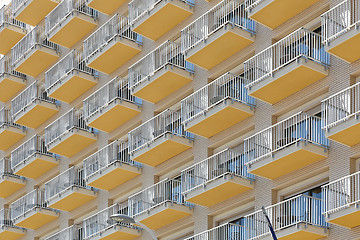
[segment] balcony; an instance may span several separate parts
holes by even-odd
[[[26,128],[23,126],[14,123],[11,118],[10,111],[11,110],[4,108],[0,109],[0,150],[4,151],[11,147],[12,146],[24,137],[26,136]]]
[[[155,41],[167,32],[182,22],[187,18],[193,14],[194,10],[194,0],[176,0],[172,1],[156,0],[145,1],[139,0],[132,0],[129,4],[129,19],[134,31],[150,39]]]
[[[26,86],[26,75],[20,73],[13,70],[11,64],[11,60],[8,56],[3,56],[0,60],[0,101],[2,102],[6,102],[13,98],[18,92]]]
[[[240,225],[230,223],[226,223],[219,226],[205,231],[197,234],[191,237],[189,237],[183,240],[201,240],[205,239],[218,240],[228,239],[241,240],[250,239],[248,234],[249,230],[245,227]]]
[[[232,0],[224,0],[222,1],[196,20],[181,31],[181,40],[182,48],[184,51],[186,60],[192,63],[208,70],[211,69],[217,65],[243,49],[253,43],[255,39],[255,22],[251,20],[247,17],[247,13],[244,8],[244,4],[240,1]]]
[[[217,134],[238,123],[254,114],[255,99],[249,96],[245,87],[247,81],[241,77],[231,73],[227,73],[195,92],[181,101],[182,118],[185,129],[187,131],[206,138],[209,138]]]
[[[128,86],[128,81],[119,77],[116,77],[94,93],[84,100],[83,105],[85,121],[89,126],[109,133],[116,129],[136,116],[141,112],[142,100],[132,95]]]
[[[327,158],[329,143],[325,137],[325,133],[321,128],[321,119],[317,117],[300,112],[270,127],[263,130],[244,140],[244,147],[246,156],[246,163],[250,173],[270,179],[274,179],[305,167],[309,165]]]
[[[245,5],[251,19],[255,20],[255,21],[272,29],[274,29],[297,15],[313,5],[320,0],[305,0],[300,2],[296,0],[245,0]]]
[[[132,160],[152,166],[156,166],[181,153],[191,148],[192,148],[193,135],[185,131],[181,123],[181,115],[180,111],[175,111],[168,109],[161,113],[129,132],[129,150]]]
[[[128,153],[128,143],[116,140],[84,160],[83,162],[84,168],[85,179],[88,185],[94,187],[105,190],[111,190],[116,187],[119,186],[127,181],[140,175],[142,170],[142,164],[132,161]]]
[[[65,240],[69,239],[74,240],[83,240],[82,235],[82,228],[78,225],[73,225],[69,227],[50,236],[44,239],[47,240],[58,240],[62,239]]]
[[[47,206],[44,200],[44,192],[38,189],[35,189],[17,200],[10,205],[12,222],[16,226],[35,230],[59,218],[59,211],[48,207]]]
[[[117,9],[127,1],[124,0],[86,0],[86,5],[96,10],[105,14],[110,15]]]
[[[22,92],[11,101],[11,110],[12,118],[16,124],[19,124],[31,128],[37,128],[57,113],[59,112],[59,107],[60,103],[54,99],[48,97],[44,89],[44,85],[40,82],[36,81],[31,84]]]
[[[325,136],[332,140],[348,146],[353,146],[360,143],[360,138],[359,134],[360,130],[360,123],[359,119],[360,107],[360,82],[337,93],[322,101],[322,110],[324,114],[324,119],[323,128],[325,131]]]
[[[91,187],[87,186],[84,179],[84,170],[72,167],[60,174],[54,178],[45,183],[45,199],[48,206],[57,209],[69,212],[93,200],[97,197],[97,191]]]
[[[181,182],[173,179],[166,179],[129,197],[128,202],[130,216],[134,216],[135,220],[141,222],[151,229],[155,230],[192,215],[193,207],[190,203],[185,202],[182,195]]]
[[[325,77],[328,75],[329,61],[329,54],[325,52],[321,36],[303,28],[292,33],[248,60],[244,62],[245,78],[251,82],[246,86],[249,90],[249,95],[271,104],[274,104],[286,98]]]
[[[38,25],[45,17],[47,15],[57,6],[60,1],[58,0],[12,0],[11,3],[12,14],[14,15],[16,19],[28,24],[34,26]]]
[[[293,239],[291,240],[299,239],[314,240],[321,239],[328,236],[328,225],[321,213],[324,204],[322,199],[317,198],[305,195],[299,195],[265,208],[266,211],[278,239]],[[244,217],[244,228],[242,234],[246,237],[241,239],[260,239],[269,240],[273,239],[269,230],[268,224],[262,211],[262,209]]]
[[[347,176],[334,181],[326,185],[322,186],[324,199],[325,205],[323,213],[327,222],[340,226],[348,228],[352,228],[360,226],[360,210],[358,206],[360,199],[360,171],[355,173]]]
[[[11,220],[11,217],[10,210],[6,208],[4,208],[0,210],[0,239],[12,240],[16,240],[21,238],[25,236],[26,232],[26,229],[20,227],[14,226]]]
[[[46,91],[50,97],[59,100],[63,102],[70,103],[82,95],[97,84],[97,72],[93,69],[87,67],[83,57],[83,53],[76,50],[73,50],[49,69],[45,74],[45,85]]]
[[[2,158],[4,159],[0,159],[0,198],[6,198],[22,188],[25,187],[26,183],[27,182],[25,178],[14,174],[11,168],[11,164],[10,159],[6,158]],[[0,233],[0,240],[2,237],[1,238],[2,235],[0,231]]]
[[[44,137],[36,135],[14,150],[11,154],[11,168],[14,173],[25,177],[35,179],[41,176],[59,164],[59,158],[46,150]]]
[[[128,208],[117,204],[111,206],[83,220],[84,234],[84,240],[113,240],[124,239],[128,240],[135,239],[141,237],[141,230],[137,227],[133,225],[129,224],[124,224],[118,223],[110,219],[110,216],[117,214],[121,214],[128,215]]]
[[[83,118],[83,112],[81,109],[73,108],[55,121],[45,128],[45,139],[46,147],[48,151],[63,156],[70,157],[74,155],[95,142],[97,138],[95,130],[87,126]]]
[[[110,74],[123,65],[136,55],[142,50],[142,36],[138,35],[137,33],[133,32],[127,18],[118,14],[116,14],[111,18],[86,39],[83,46],[85,59],[88,66],[106,74]]]
[[[184,56],[181,50],[181,46],[174,42],[167,41],[161,45],[130,67],[128,72],[129,76],[130,89],[134,95],[149,102],[156,103],[178,90],[193,80],[194,66],[190,63],[184,60]]]
[[[46,16],[45,21],[45,33],[49,40],[64,47],[68,48],[72,47],[89,33],[97,26],[98,18],[99,13],[95,10],[85,5],[85,0],[64,0],[59,3],[59,5],[55,8]]]
[[[13,15],[12,15],[10,6],[8,6],[4,5],[0,10],[0,54],[5,55],[10,51],[13,46],[25,36],[27,32],[27,25],[13,18]]]
[[[322,20],[323,38],[323,42],[325,46],[325,50],[335,56],[341,59],[350,63],[360,59],[360,46],[359,48],[360,35],[358,30],[358,26],[360,22],[360,10],[359,2],[355,0],[345,0],[328,11],[321,16]]]
[[[254,183],[255,177],[247,172],[247,168],[245,165],[245,159],[244,155],[229,149],[227,149],[214,155],[182,171],[181,175],[182,179],[184,197],[186,201],[199,205],[208,207],[224,201],[249,190],[254,188]]]
[[[47,40],[44,34],[44,29],[38,26],[34,28],[12,48],[11,52],[12,54],[12,64],[13,70],[17,71],[30,76],[35,77],[44,71],[49,67],[54,64],[59,57],[59,47],[58,45]]]

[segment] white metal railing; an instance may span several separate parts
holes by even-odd
[[[246,11],[247,11],[251,13],[252,9],[254,8],[262,2],[266,0],[244,0],[245,7]]]
[[[205,41],[211,35],[228,24],[231,24],[231,26],[243,29],[251,33],[255,33],[255,22],[248,18],[248,14],[245,10],[244,5],[241,0],[223,0],[200,17],[186,27],[181,31],[181,43],[182,49],[185,54],[203,41]]]
[[[245,78],[249,80],[248,88],[258,83],[275,74],[276,72],[289,64],[302,58],[314,61],[327,67],[329,66],[329,54],[324,50],[324,46],[322,43],[322,36],[303,28],[300,28],[259,53],[253,57],[244,62],[244,68]]]
[[[181,115],[180,111],[175,111],[168,109],[145,122],[128,133],[129,145],[129,150],[130,154],[143,148],[152,142],[156,139],[168,133],[179,136],[187,138],[191,141],[194,139],[193,134],[185,131],[183,126],[181,123]]]
[[[33,103],[42,102],[46,102],[58,105],[60,104],[60,102],[52,98],[48,97],[43,84],[39,81],[35,81],[31,84],[23,91],[12,100],[11,101],[11,114],[13,119],[14,119],[22,112],[26,111],[27,107],[31,105]]]
[[[134,89],[138,85],[143,82],[149,80],[151,76],[161,69],[168,66],[171,67],[175,67],[189,71],[189,73],[194,73],[194,65],[186,61],[184,55],[181,50],[181,46],[178,44],[169,40],[168,40],[138,61],[134,64],[128,69],[129,83],[130,89]]]
[[[325,44],[330,44],[334,40],[345,33],[352,29],[358,28],[360,21],[360,0],[346,0],[335,6],[328,11],[321,15],[322,28],[323,42]]]
[[[321,118],[309,115],[303,112],[294,115],[255,134],[249,137],[244,140],[244,149],[246,156],[246,164],[252,164],[281,150],[302,141],[318,145],[325,148],[329,147],[329,141],[325,138],[325,134],[321,127]]]
[[[240,177],[248,179],[254,182],[255,178],[253,174],[248,173],[247,168],[245,164],[245,155],[234,151],[230,149],[226,149],[214,155],[213,155],[208,158],[185,169],[181,173],[181,178],[183,189],[183,193],[185,194],[205,185],[214,180],[227,174],[229,174]]]
[[[86,39],[85,38],[83,46],[84,52],[84,58],[87,60],[99,52],[113,40],[119,40],[125,38],[134,42],[140,45],[142,44],[142,36],[132,31],[127,17],[123,16],[119,14],[116,14],[101,26],[93,33]]]
[[[95,10],[89,7],[85,4],[87,2],[84,0],[62,0],[45,18],[45,33],[48,37],[58,26],[61,26],[63,22],[65,22],[68,17],[76,15],[83,14],[93,18],[95,22],[97,20],[99,15],[98,11]]]
[[[11,25],[16,26],[22,28],[25,32],[27,29],[27,25],[24,23],[16,19],[15,18],[12,13],[11,10],[11,6],[9,5],[4,5],[0,10],[0,25],[1,27]]]
[[[248,90],[244,87],[247,83],[246,79],[234,74],[230,73],[226,73],[220,77],[198,90],[181,101],[181,105],[182,119],[184,124],[185,124],[202,115],[206,113],[210,109],[222,102],[228,99],[232,101],[237,101],[248,105],[254,107],[255,105],[255,99],[248,95]]]
[[[47,240],[83,240],[82,228],[78,225],[73,225],[69,227],[68,227],[63,230],[56,233],[44,239]]]
[[[73,73],[79,73],[79,72],[88,74],[93,76],[97,76],[97,71],[87,66],[82,52],[74,49],[65,56],[55,64],[47,71],[45,73],[45,88],[48,93],[55,85],[62,84],[63,80],[68,76]]]
[[[83,168],[77,168],[73,166],[52,179],[45,183],[45,199],[47,202],[53,198],[59,196],[64,192],[68,190],[76,189],[80,188],[87,189],[94,191],[98,191],[97,190],[91,187],[87,186],[86,182],[84,178],[84,172]]]
[[[30,51],[34,49],[44,47],[52,49],[59,51],[59,46],[56,44],[52,42],[48,41],[44,33],[44,28],[39,26],[37,26],[34,28],[26,34],[24,38],[23,38],[13,47],[11,51],[12,57],[12,65],[15,66],[21,59],[25,58]]]
[[[44,155],[52,157],[57,158],[55,154],[48,152],[45,145],[45,141],[43,136],[35,135],[34,136],[21,145],[11,152],[11,168],[13,169],[24,162],[31,157],[37,155]]]
[[[322,199],[317,198],[305,195],[299,195],[265,208],[266,211],[275,231],[283,230],[283,229],[303,223],[303,224],[326,228],[329,228],[322,213],[323,205],[324,204]],[[244,225],[247,235],[245,239],[259,239],[269,234],[270,234],[268,224],[262,211],[262,209],[244,217]]]
[[[160,205],[168,202],[172,204],[174,203],[188,206],[192,207],[193,205],[187,202],[185,202],[182,194],[182,182],[174,179],[165,179],[133,195],[128,198],[129,215],[134,217]]]
[[[333,95],[322,101],[323,123],[323,127],[326,131],[335,126],[347,120],[352,117],[357,117],[360,112],[360,83],[358,83],[345,89]]]
[[[26,180],[26,178],[15,174],[14,173],[11,167],[11,160],[8,158],[4,158],[0,159],[0,175],[1,177],[6,176],[11,176],[11,177],[20,179],[24,181]]]
[[[117,214],[121,214],[128,215],[128,207],[120,205],[121,204],[115,204],[111,206],[85,219],[84,219],[83,223],[84,233],[84,239],[90,239],[95,236],[100,235],[105,231],[109,229],[114,228],[116,229],[117,227],[121,228],[124,227],[136,229],[140,230],[139,228],[131,224],[123,224],[115,221],[110,218],[112,215]]]
[[[126,164],[131,166],[135,166],[142,169],[142,164],[131,160],[128,149],[128,142],[124,142],[116,140],[98,151],[87,158],[83,161],[84,171],[84,177],[86,180],[94,174],[104,169],[109,166],[117,163],[122,164]]]
[[[131,94],[128,83],[127,79],[123,79],[119,77],[115,77],[115,78],[106,84],[83,101],[84,117],[87,122],[90,117],[102,111],[106,107],[117,100],[129,102],[142,107],[142,100],[139,98]]]
[[[1,109],[0,110],[0,128],[6,127],[10,127],[9,126],[18,128],[24,130],[27,128],[18,124],[14,123],[13,119],[11,117],[11,110],[4,107]]]
[[[27,79],[26,75],[21,73],[14,70],[11,64],[11,58],[7,56],[4,56],[0,58],[0,76],[7,75],[11,75],[16,77],[21,78],[25,80]]]
[[[81,130],[86,131],[92,133],[96,133],[96,131],[92,128],[86,125],[86,123],[83,117],[83,109],[74,108],[69,111],[60,117],[52,123],[45,128],[45,143],[47,147],[53,142],[69,132],[76,130]]]
[[[191,237],[186,238],[185,240],[237,240],[245,240],[249,239],[248,229],[246,227],[236,224],[228,223],[226,223],[216,227],[197,234]]]
[[[360,204],[360,172],[356,172],[356,173],[349,175],[334,181],[322,186],[322,192],[324,200],[324,209],[323,214],[328,215],[348,207],[353,204]]]
[[[133,25],[144,17],[159,4],[166,0],[150,0],[146,1],[140,0],[132,0],[129,4],[129,20],[132,26]],[[196,1],[192,0],[177,0],[187,4],[191,7],[193,7]]]
[[[0,210],[0,228],[2,229],[4,227],[15,227],[11,219],[11,214],[10,209],[6,208],[4,208]]]

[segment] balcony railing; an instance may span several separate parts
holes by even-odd
[[[116,14],[100,27],[91,35],[86,39],[84,41],[84,47],[83,45],[84,53],[84,59],[87,60],[99,52],[111,41],[118,38],[120,39],[124,38],[132,41],[138,44],[142,44],[142,36],[132,31],[127,17],[117,14]]]
[[[77,225],[73,225],[69,227],[50,236],[44,239],[47,240],[61,240],[59,239],[66,240],[83,240],[82,228]]]
[[[245,10],[244,5],[241,1],[237,0],[224,0],[186,27],[181,31],[181,46],[186,55],[186,53],[197,45],[206,40],[209,36],[225,26],[226,24],[230,24],[235,27],[245,30],[251,33],[255,33],[255,22],[248,18],[248,14]]]
[[[16,227],[13,223],[11,219],[11,213],[10,209],[6,208],[4,208],[0,210],[0,228],[3,229],[3,227],[9,227],[23,229],[19,227]]]
[[[82,109],[73,108],[68,112],[63,115],[56,120],[45,128],[45,140],[46,146],[47,146],[57,139],[61,138],[61,137],[69,132],[74,129],[79,130],[88,131],[86,132],[94,133],[94,129],[90,127],[87,126],[85,121],[83,117],[83,113]]]
[[[45,145],[45,141],[43,136],[35,135],[17,148],[13,151],[11,153],[11,168],[13,169],[15,168],[24,161],[33,156],[37,154],[42,155],[44,155],[57,158],[55,157],[58,157],[52,153],[48,152]]]
[[[245,0],[244,2],[246,11],[250,11],[262,2],[266,0]]]
[[[48,41],[45,35],[43,27],[36,26],[35,28],[34,28],[12,48],[11,52],[12,54],[12,64],[13,66],[17,64],[21,59],[25,58],[28,53],[32,50],[35,49],[40,46],[40,47],[44,47],[59,51],[59,46],[56,44],[52,42]]]
[[[45,88],[48,93],[52,88],[58,84],[61,84],[62,80],[63,80],[70,74],[74,72],[78,73],[79,72],[85,73],[94,76],[98,75],[94,69],[87,67],[85,62],[83,53],[74,49],[70,52],[63,58],[51,67],[45,74]]]
[[[168,109],[161,113],[134,129],[128,133],[129,139],[129,149],[131,154],[145,147],[149,144],[157,139],[167,133],[187,138],[192,141],[194,137],[191,133],[185,131],[183,126],[181,123],[181,115],[180,111],[175,111]]]
[[[14,123],[11,117],[11,113],[10,109],[6,109],[5,107],[1,109],[0,110],[0,128],[3,127],[7,127],[9,126],[17,128],[24,130],[27,128],[18,124]]]
[[[155,8],[156,5],[160,4],[160,3],[165,0],[150,0],[146,1],[138,0],[132,0],[129,4],[129,20],[131,25],[133,25],[147,15],[151,10]],[[194,0],[179,0],[189,5],[190,6],[194,6]]]
[[[323,120],[323,127],[326,131],[331,128],[347,120],[352,117],[354,117],[360,113],[360,83],[358,83],[345,89],[337,93],[322,101],[322,109],[324,117]]]
[[[85,219],[84,219],[83,223],[84,233],[84,240],[89,239],[98,235],[100,235],[106,230],[112,228],[116,226],[129,227],[127,228],[139,229],[139,228],[131,224],[124,224],[111,220],[110,216],[114,215],[115,214],[121,214],[128,215],[128,207],[123,206],[119,204],[115,204],[111,206]]]
[[[301,223],[318,227],[327,228],[328,226],[322,213],[323,205],[323,200],[314,197],[303,195],[299,195],[266,208],[265,209],[275,231],[278,231]],[[247,230],[246,232],[247,236],[243,239],[257,239],[270,234],[268,225],[262,210],[260,210],[243,217],[245,218],[244,225]]]
[[[45,200],[48,201],[53,198],[59,195],[68,190],[70,190],[74,188],[80,188],[84,189],[95,190],[94,188],[87,186],[84,177],[84,170],[81,168],[77,168],[74,166],[45,183]]]
[[[359,25],[360,17],[360,2],[357,0],[345,0],[328,11],[321,16],[323,36],[323,42],[325,45],[329,43],[350,30],[355,28]]]
[[[27,25],[24,23],[20,21],[15,19],[11,11],[11,7],[8,5],[9,6],[4,5],[0,10],[0,27],[11,25],[16,26],[21,28],[25,31],[27,29]]]
[[[181,50],[181,46],[174,42],[168,40],[134,64],[129,69],[128,76],[129,74],[129,83],[130,89],[132,89],[141,83],[147,80],[159,70],[167,65],[174,66],[178,68],[186,70],[193,74],[194,70],[194,65],[186,61],[184,55]]]
[[[45,93],[44,85],[37,81],[34,81],[33,83],[17,96],[11,101],[11,114],[13,119],[15,119],[17,115],[26,110],[27,107],[33,103],[39,102],[43,102],[42,101],[58,105],[60,104],[59,102],[52,98],[48,97],[46,91]]]
[[[11,75],[16,77],[21,78],[25,80],[27,79],[26,75],[21,73],[14,70],[13,69],[11,63],[11,58],[10,58],[7,56],[2,56],[4,57],[0,58],[0,76],[7,75]]]
[[[315,116],[311,116],[305,113],[300,112],[270,127],[263,130],[244,140],[244,150],[247,155],[246,160],[246,164],[252,164],[281,150],[302,141],[307,142],[326,148],[329,146],[329,141],[325,138],[325,134],[321,127],[321,118]]]
[[[322,187],[322,192],[324,199],[324,214],[327,215],[349,207],[352,204],[360,204],[360,171],[353,174],[342,178],[341,178],[323,186]]]
[[[106,107],[117,99],[135,104],[135,105],[142,106],[142,100],[132,95],[128,85],[128,81],[119,77],[116,77],[108,83],[84,100],[83,105],[84,113],[84,117],[86,121],[92,116],[97,113],[102,111]]]
[[[174,203],[187,206],[192,207],[193,205],[187,202],[185,202],[182,194],[182,189],[181,182],[173,179],[166,179],[159,182],[133,195],[128,198],[129,214],[130,216],[135,217],[143,213],[164,203],[169,202],[172,204]]]
[[[3,158],[1,159],[0,160],[0,176],[9,176],[14,177],[16,178],[25,180],[27,178],[14,174],[11,167],[11,162],[10,158]]]
[[[227,99],[240,102],[250,106],[255,106],[255,99],[247,94],[249,93],[245,87],[247,83],[245,79],[237,75],[231,73],[227,73],[222,76],[200,89],[195,92],[181,101],[182,119],[184,124],[203,114],[215,106],[219,103]]]
[[[289,64],[303,58],[314,61],[327,67],[329,66],[329,54],[324,50],[324,46],[322,43],[322,36],[303,28],[301,28],[294,32],[257,54],[253,57],[244,62],[244,66],[245,78],[249,80],[249,84],[245,87],[249,88],[273,75],[278,71]]]
[[[195,235],[184,240],[223,240],[227,239],[232,240],[232,239],[237,240],[244,240],[249,239],[248,236],[249,236],[247,228],[243,226],[235,224],[229,223],[227,223],[208,230]]]
[[[256,178],[253,175],[247,172],[247,168],[245,165],[245,158],[244,154],[241,154],[230,149],[226,149],[182,171],[181,175],[182,181],[183,193],[185,194],[214,180],[217,178],[226,174],[232,174],[232,175],[253,180]]]
[[[122,164],[126,164],[131,166],[135,166],[142,169],[142,164],[131,160],[128,149],[128,142],[122,142],[117,140],[112,143],[101,149],[92,155],[87,158],[83,161],[84,169],[84,175],[85,179],[87,179],[97,172],[117,162]]]

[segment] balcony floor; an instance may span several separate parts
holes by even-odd
[[[328,131],[325,132],[325,136],[329,139],[351,147],[359,143],[360,143],[360,120],[355,118],[355,116],[353,116],[345,121],[340,123],[333,127]]]
[[[60,1],[56,0],[31,0],[27,2],[29,3],[23,5],[18,12],[16,16],[16,19],[28,24],[34,26],[38,25],[45,17],[47,15],[57,6]]]
[[[36,208],[36,211],[32,210],[24,215],[17,219],[16,218],[15,225],[17,226],[35,230],[56,219],[59,217],[59,214],[53,211],[46,209],[44,209]]]
[[[26,231],[21,229],[9,227],[5,227],[5,225],[0,231],[0,239],[9,240],[16,240],[21,238],[26,235]]]
[[[88,126],[90,126],[96,129],[107,132],[111,132],[136,116],[141,112],[141,108],[133,103],[128,102],[124,100],[117,99],[112,102],[107,106],[89,118],[87,122]]]
[[[210,35],[205,42],[203,41],[190,50],[186,55],[186,60],[192,63],[205,69],[209,70],[238,52],[253,43],[256,37],[249,32],[245,30],[240,29],[236,27],[232,28],[231,24],[227,24]]]
[[[60,111],[59,110],[55,104],[43,101],[36,100],[36,102],[32,102],[26,109],[19,114],[17,115],[15,119],[15,123],[22,125],[27,127],[36,129],[46,121]]]
[[[233,102],[229,99],[227,99],[218,104],[207,111],[206,114],[202,114],[192,120],[185,125],[186,131],[208,138],[209,138],[217,134],[238,123],[254,114],[254,109],[247,105],[239,102]]]
[[[309,143],[300,142],[299,144],[293,144],[275,153],[274,156],[269,156],[260,160],[249,166],[249,172],[256,175],[270,179],[274,179],[284,175],[295,171],[314,163],[322,160],[328,157],[328,153],[324,147],[319,146]]]
[[[25,137],[26,133],[26,132],[18,128],[17,128],[10,126],[9,127],[5,126],[1,128],[0,129],[0,150],[6,151],[4,150],[6,150],[12,146],[24,137]]]
[[[48,201],[49,207],[69,212],[89,202],[97,197],[97,195],[94,191],[86,189],[73,187],[75,188],[70,187],[69,189],[65,190],[60,195],[57,195],[52,198]]]
[[[172,29],[177,25],[193,14],[193,9],[187,4],[179,0],[175,0],[173,1],[162,1],[155,5],[155,7],[151,10],[149,14],[145,14],[140,20],[135,23],[133,27],[133,31],[138,33],[146,37],[155,41],[167,32]]]
[[[249,95],[266,102],[270,104],[274,104],[290,96],[321,79],[328,75],[328,70],[325,70],[324,66],[316,62],[302,58],[300,58],[300,61],[294,61],[280,69],[272,76],[268,77],[262,81],[252,86],[249,91]]]
[[[96,10],[105,14],[110,15],[123,4],[127,1],[124,0],[91,0],[86,4],[90,7]]]
[[[11,99],[19,93],[26,85],[26,80],[25,80],[21,78],[6,74],[5,74],[0,77],[0,100],[1,102],[5,102]]]
[[[127,181],[141,174],[141,169],[137,168],[138,167],[128,165],[123,163],[124,164],[120,164],[120,162],[114,162],[116,163],[110,165],[104,169],[101,170],[94,174],[88,178],[87,183],[90,186],[101,189],[109,191]]]
[[[185,201],[193,203],[199,205],[209,207],[216,204],[224,201],[242,193],[249,190],[253,189],[254,187],[250,180],[242,178],[235,176],[231,176],[230,174],[226,174],[213,180],[205,185],[201,186],[185,195]]]
[[[6,176],[2,175],[0,181],[0,198],[6,198],[17,191],[24,187],[26,185],[26,181],[25,180],[10,176]]]
[[[287,21],[319,1],[320,0],[303,0],[299,2],[298,0],[265,0],[261,2],[261,3],[251,10],[249,17],[254,20],[272,29],[274,29]]]
[[[115,226],[113,227],[108,229],[103,232],[102,233],[100,237],[99,235],[96,237],[88,239],[91,240],[120,240],[118,239],[125,240],[130,240],[135,239],[141,237],[141,231],[134,229],[126,227],[123,227]]]
[[[51,169],[57,166],[58,166],[59,162],[58,160],[52,157],[44,155],[38,154],[34,154],[34,155],[30,157],[25,161],[20,164],[20,165],[16,166],[14,170],[15,174],[29,178],[34,179],[35,179],[41,176],[47,172]]]
[[[179,220],[189,216],[192,215],[192,210],[187,206],[181,205],[174,203],[172,206],[170,202],[165,203],[161,204],[160,205],[145,212],[135,217],[136,221],[138,221],[144,224],[150,228],[151,229],[155,230],[175,222]]]
[[[97,26],[97,22],[91,17],[80,13],[81,14],[72,14],[68,16],[66,20],[57,26],[49,36],[50,41],[70,49],[73,46],[83,38],[91,31]]]
[[[133,95],[152,103],[156,103],[178,90],[182,87],[189,83],[193,80],[193,75],[187,71],[176,67],[172,67],[171,65],[167,65],[158,71],[148,80],[143,81],[134,88]]]
[[[6,55],[16,43],[20,41],[26,34],[26,31],[25,31],[19,27],[13,26],[14,25],[10,25],[8,26],[2,26],[0,29],[0,54]]]
[[[276,231],[277,238],[283,240],[312,240],[323,239],[323,238],[328,236],[328,230],[322,227],[314,226],[310,225],[306,225],[303,223],[301,223],[296,226],[293,226],[285,228],[281,230]],[[270,235],[266,235],[268,236],[261,238],[261,240],[271,240],[273,239]]]
[[[353,228],[359,226],[360,226],[360,209],[354,204],[353,204],[348,207],[340,210],[331,214],[327,217],[326,216],[326,221],[332,224],[348,228]]]
[[[141,149],[135,152],[133,156],[132,155],[132,160],[145,164],[152,166],[156,166],[181,153],[191,148],[192,144],[188,139],[167,133],[160,137],[159,137],[153,142]]]
[[[99,51],[89,58],[88,62],[88,66],[106,74],[110,74],[118,68],[122,66],[141,51],[142,47],[136,43],[130,40],[125,38],[120,39],[117,36],[116,39],[111,40],[104,48]]]

